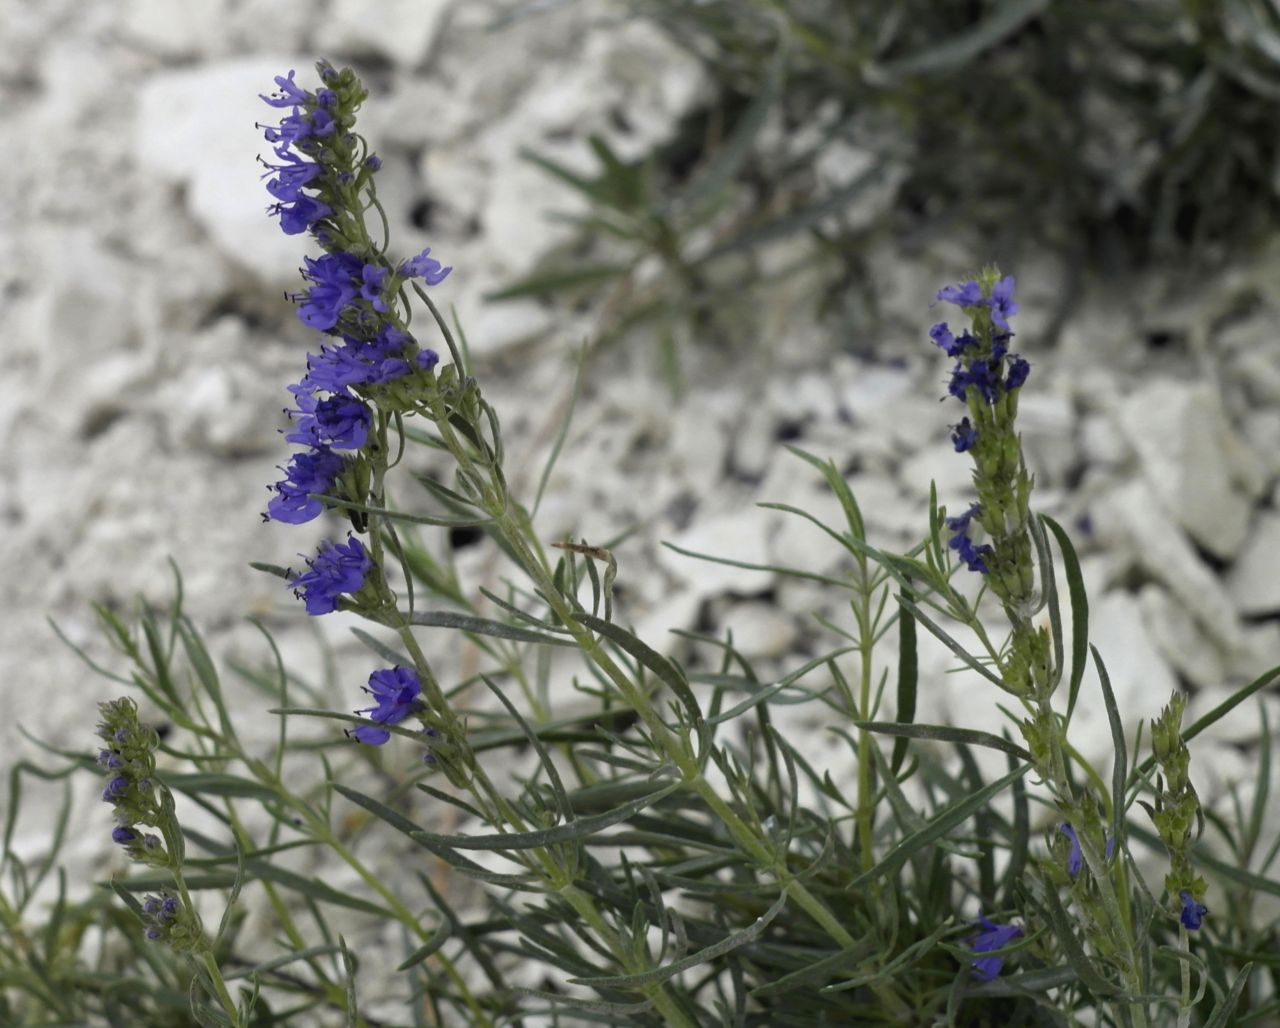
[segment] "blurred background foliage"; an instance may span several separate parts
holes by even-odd
[[[668,142],[640,162],[624,163],[597,138],[595,174],[579,175],[536,154],[527,155],[591,201],[577,241],[534,277],[511,285],[497,297],[579,293],[613,282],[604,322],[605,340],[638,319],[671,319],[671,297],[681,298],[685,329],[703,339],[724,338],[746,327],[739,308],[746,284],[820,261],[824,271],[816,311],[850,315],[865,328],[875,297],[858,294],[871,243],[888,238],[909,249],[942,237],[981,239],[983,253],[1013,267],[1026,246],[1052,252],[1071,270],[1089,266],[1109,276],[1154,264],[1195,275],[1262,241],[1273,230],[1280,204],[1280,4],[1272,0],[906,0],[632,0],[631,7],[704,62],[716,95],[682,122]],[[791,238],[813,244],[796,262],[760,262],[761,245]],[[671,345],[675,325],[660,334]]]

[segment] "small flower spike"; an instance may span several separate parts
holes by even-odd
[[[1014,939],[1023,935],[1022,929],[1014,925],[1001,925],[990,921],[984,915],[980,915],[980,929],[969,941],[971,951],[976,955],[1004,948]],[[990,981],[999,975],[1004,963],[1004,956],[977,956],[972,962],[972,976],[981,981]]]

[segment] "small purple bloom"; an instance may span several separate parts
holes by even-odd
[[[977,504],[971,504],[965,512],[955,517],[948,517],[946,520],[947,527],[953,532],[962,533],[966,532],[972,519],[981,514],[981,507]]]
[[[1015,280],[1013,276],[1007,276],[994,286],[990,302],[993,324],[998,328],[1007,332],[1011,330],[1007,319],[1017,313],[1019,308],[1013,299]]]
[[[367,690],[377,702],[373,707],[361,709],[357,713],[368,714],[369,719],[384,724],[398,724],[413,713],[421,687],[418,676],[412,669],[398,666],[380,670],[371,673]],[[368,725],[360,725],[351,733],[358,741],[370,745],[382,745],[390,739],[390,731]]]
[[[384,313],[387,309],[387,305],[383,297],[382,293],[387,275],[387,269],[374,264],[365,264],[361,273],[361,285],[360,294],[364,299],[368,300],[376,311]]]
[[[1064,823],[1059,828],[1060,832],[1066,835],[1070,841],[1070,848],[1067,860],[1067,868],[1069,875],[1073,878],[1077,877],[1083,865],[1083,857],[1081,845],[1077,834],[1071,823]]]
[[[439,355],[433,350],[429,349],[425,349],[418,353],[415,359],[416,363],[424,370],[430,370],[437,366],[439,362]]]
[[[134,841],[138,838],[137,834],[130,828],[126,826],[118,826],[113,829],[112,836],[113,841],[122,845],[126,845]]]
[[[301,190],[323,174],[323,169],[318,163],[305,160],[293,153],[286,147],[278,147],[274,151],[279,158],[288,163],[280,164],[263,163],[268,170],[263,176],[276,175],[267,184],[267,190],[273,197],[283,202],[293,202],[299,198]]]
[[[430,248],[426,248],[420,254],[403,262],[400,269],[401,274],[410,277],[421,278],[429,285],[438,285],[451,271],[453,267],[442,267],[441,262],[430,257]]]
[[[286,476],[273,487],[277,494],[268,504],[267,518],[289,524],[301,524],[316,518],[325,507],[323,501],[310,498],[310,494],[331,494],[337,477],[343,469],[343,458],[324,447],[310,451],[294,454],[289,466],[282,469]]]
[[[1015,355],[1011,358],[1009,371],[1004,386],[1005,392],[1010,392],[1022,386],[1028,378],[1029,372],[1029,363],[1020,356]]]
[[[128,791],[131,783],[129,778],[123,774],[112,779],[104,790],[102,795],[103,801],[115,803],[124,797]]]
[[[305,387],[300,382],[298,394],[300,407],[296,430],[286,435],[286,440],[319,449],[361,449],[367,441],[372,414],[365,404],[351,396],[337,395],[316,401],[300,390],[313,388],[309,383]]]
[[[307,103],[312,98],[309,92],[296,85],[294,81],[295,70],[290,70],[287,76],[275,76],[274,80],[279,88],[278,92],[269,97],[260,94],[261,99],[274,108],[284,108]]]
[[[358,592],[363,586],[366,575],[373,567],[373,561],[358,539],[350,538],[346,544],[322,541],[315,557],[307,559],[308,571],[291,579],[295,594],[304,601],[307,613],[314,616],[331,612],[337,609],[340,595]]]
[[[966,565],[969,570],[985,574],[989,573],[989,567],[984,558],[994,552],[991,546],[986,544],[975,546],[970,538],[966,535],[961,534],[953,537],[949,543],[950,548],[956,550],[959,558]]]
[[[929,334],[933,342],[949,356],[957,357],[965,350],[972,346],[976,345],[977,341],[968,330],[963,331],[958,338],[953,335],[946,323],[940,323],[931,328]]]
[[[951,438],[956,452],[964,452],[971,449],[977,441],[977,433],[966,416],[958,424],[953,427]]]
[[[989,921],[985,916],[980,914],[980,930],[968,940],[973,954],[989,953],[994,950],[1002,949],[1023,933],[1021,929],[1014,925],[1002,925]],[[972,976],[981,981],[991,981],[1000,974],[1004,960],[1004,956],[985,956],[972,961]]]
[[[1195,898],[1190,892],[1183,890],[1179,894],[1182,906],[1180,920],[1183,926],[1189,930],[1197,930],[1201,928],[1203,917],[1209,913],[1208,909]]]
[[[936,299],[962,306],[980,306],[986,304],[981,289],[977,281],[970,281],[959,285],[945,287],[938,292]]]
[[[267,210],[269,214],[279,217],[282,231],[288,235],[296,235],[307,231],[314,224],[332,213],[332,208],[320,201],[304,194],[291,203],[281,203],[273,205]]]
[[[380,170],[382,166],[382,159],[376,154],[370,154],[365,160],[365,164],[372,172],[376,172]]]
[[[345,308],[358,294],[360,280],[364,265],[360,259],[348,253],[327,253],[316,259],[304,256],[305,268],[302,275],[312,283],[298,312],[299,318],[310,327],[323,331],[331,329],[336,325]]]

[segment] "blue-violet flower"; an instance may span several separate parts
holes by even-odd
[[[375,706],[356,711],[381,724],[398,724],[413,713],[421,687],[417,674],[410,668],[397,666],[392,668],[378,670],[371,674],[367,690],[377,702]],[[358,741],[370,745],[382,745],[390,739],[390,731],[369,725],[360,725],[351,733]]]
[[[1188,891],[1183,890],[1178,894],[1182,905],[1180,920],[1183,926],[1190,930],[1199,930],[1202,925],[1202,919],[1210,911],[1202,904]]]
[[[973,953],[978,954],[985,953],[1005,947],[1015,938],[1022,936],[1022,930],[1014,925],[1002,925],[992,922],[980,914],[980,931],[970,938],[970,947]],[[982,981],[991,981],[999,974],[1003,966],[1004,956],[991,956],[979,957],[972,962],[972,976]]]
[[[358,592],[363,587],[366,575],[373,567],[372,559],[358,539],[350,538],[346,544],[321,541],[316,557],[306,559],[309,571],[292,577],[291,582],[296,596],[304,601],[307,613],[314,616],[331,612],[337,609],[340,595]]]

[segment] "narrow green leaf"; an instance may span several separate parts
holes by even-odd
[[[375,637],[368,632],[358,627],[352,627],[351,631],[363,644],[380,657],[392,664],[399,665],[411,666],[412,662],[405,654]]]
[[[1231,1016],[1234,1012],[1253,966],[1252,962],[1244,965],[1237,975],[1226,997],[1215,1007],[1206,1023],[1204,1028],[1229,1028]]]
[[[528,889],[534,880],[530,874],[503,874],[490,872],[448,846],[438,843],[427,833],[421,832],[417,825],[399,813],[371,797],[338,783],[332,783],[333,791],[361,807],[439,857],[460,873],[494,884]]]
[[[546,462],[540,475],[534,499],[529,516],[531,521],[536,518],[547,484],[564,445],[580,395],[589,350],[585,340],[579,348],[575,362],[573,380],[557,434]]]
[[[617,625],[592,616],[583,612],[575,612],[573,616],[575,620],[613,642],[648,669],[670,687],[686,708],[695,723],[701,722],[703,718],[699,705],[683,674],[674,663],[654,650],[632,633]]]
[[[676,781],[600,815],[575,819],[550,828],[527,832],[516,832],[478,836],[455,835],[447,836],[415,829],[410,834],[413,839],[459,850],[492,851],[511,851],[543,848],[588,837],[631,818],[636,814],[679,789],[684,782]]]
[[[978,809],[985,806],[989,800],[1031,770],[1031,764],[1025,764],[973,794],[945,809],[927,822],[923,828],[907,837],[895,847],[875,866],[857,877],[846,887],[846,891],[853,891],[876,879],[895,873],[914,853],[942,838],[966,820]]]
[[[1127,748],[1123,726],[1110,680],[1098,650],[1091,646],[1091,652],[1098,672],[1113,743],[1112,796],[1112,838],[1118,841],[1123,837],[1127,766]]]
[[[428,940],[418,948],[395,969],[399,972],[405,971],[425,960],[441,948],[452,935],[453,931],[452,922],[446,918]]]
[[[1097,997],[1109,997],[1116,991],[1097,970],[1088,956],[1075,933],[1075,922],[1067,915],[1055,888],[1044,889],[1045,910],[1054,929],[1054,933],[1069,963],[1084,985]]]
[[[633,1003],[622,1003],[571,997],[558,993],[553,993],[526,987],[515,986],[511,989],[512,993],[544,1000],[548,1002],[550,1011],[568,1009],[587,1014],[598,1014],[607,1016],[609,1020],[601,1023],[612,1024],[623,1024],[630,1020],[630,1015],[644,1012],[652,1007],[652,999]]]
[[[572,640],[560,638],[500,622],[450,611],[419,611],[410,616],[409,621],[414,624],[426,626],[451,628],[470,633],[521,642],[570,647],[575,645]]]
[[[1258,707],[1261,723],[1259,744],[1257,748],[1258,770],[1256,779],[1257,783],[1245,834],[1245,848],[1247,853],[1252,853],[1258,842],[1264,823],[1271,786],[1271,747],[1272,741],[1266,704],[1260,702]]]
[[[673,197],[672,206],[679,210],[692,210],[712,199],[739,174],[751,156],[755,141],[771,110],[783,95],[787,52],[785,44],[779,43],[749,105],[736,122],[730,135],[684,190]]]
[[[190,773],[158,771],[157,776],[161,783],[176,791],[192,796],[246,797],[270,803],[280,798],[276,791],[254,780],[224,773],[208,772],[194,772]]]
[[[913,723],[916,709],[918,682],[918,655],[915,617],[909,609],[900,603],[899,608],[899,653],[897,687],[897,721],[904,726]],[[901,737],[895,742],[890,766],[894,775],[898,772],[906,757],[908,746],[906,737]]]
[[[466,528],[479,527],[490,523],[494,520],[488,517],[466,518],[451,518],[434,515],[415,514],[403,511],[363,504],[340,497],[324,494],[311,494],[315,498],[340,509],[381,516],[389,520],[445,528]]]
[[[784,689],[793,686],[801,678],[816,668],[825,664],[839,656],[854,651],[858,647],[850,646],[826,653],[807,662],[800,668],[780,680],[765,687],[756,689],[745,699],[717,715],[706,718],[708,725],[717,725],[731,721],[748,710],[772,699]],[[746,687],[751,687],[748,679],[736,678]],[[722,679],[731,676],[718,676]],[[810,697],[806,694],[805,701]]]
[[[1072,612],[1071,637],[1071,672],[1069,683],[1067,718],[1069,723],[1076,702],[1087,663],[1088,643],[1088,601],[1078,557],[1069,537],[1061,525],[1049,516],[1041,514],[1038,519],[1053,533],[1062,554]]]
[[[500,289],[484,294],[486,302],[500,302],[523,298],[545,296],[563,291],[596,284],[618,278],[630,272],[631,265],[618,263],[592,263],[546,269],[516,281]]]
[[[759,937],[772,920],[780,913],[788,900],[785,889],[773,905],[751,924],[726,936],[718,942],[676,961],[644,972],[619,976],[583,977],[569,979],[570,983],[585,985],[597,988],[620,988],[635,989],[663,982],[688,969],[710,962]]]
[[[1008,739],[983,731],[956,727],[921,724],[904,724],[897,722],[874,722],[854,721],[857,727],[870,731],[902,738],[910,738],[977,745],[1001,751],[1027,761],[1031,760],[1030,752]]]
[[[867,76],[879,85],[889,85],[915,75],[943,75],[957,71],[1000,43],[1049,8],[1051,0],[1007,0],[995,6],[989,17],[975,25],[919,52],[893,60],[868,70]]]
[[[784,575],[790,577],[816,581],[839,588],[852,591],[854,587],[850,581],[838,579],[828,576],[779,565],[771,565],[737,560],[689,550],[668,542],[662,542],[663,547],[685,556],[718,564]]]
[[[286,954],[282,956],[248,967],[223,972],[224,979],[229,981],[268,973],[302,960],[310,961],[314,958],[341,952],[340,947],[336,945],[318,945]]]

